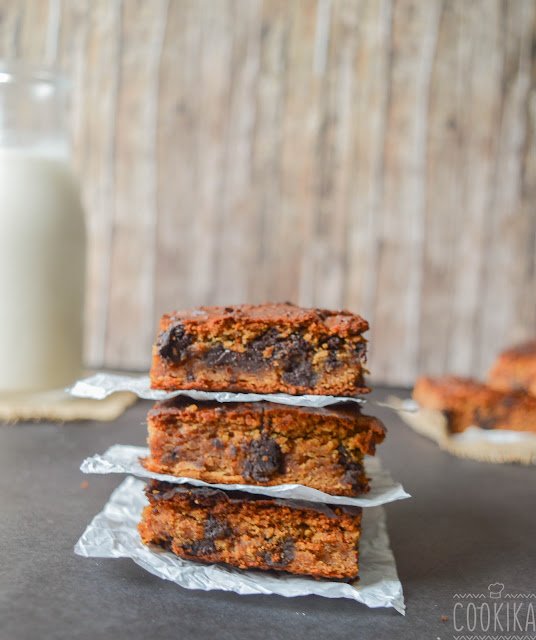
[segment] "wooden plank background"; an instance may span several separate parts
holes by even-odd
[[[89,242],[87,322],[87,360],[94,366],[146,369],[159,315],[173,308],[204,304],[292,300],[304,305],[351,308],[371,321],[369,366],[374,380],[409,385],[419,372],[483,375],[497,351],[507,344],[536,334],[536,2],[530,0],[27,0],[0,0],[0,56],[59,64],[73,80],[70,126],[87,215]]]

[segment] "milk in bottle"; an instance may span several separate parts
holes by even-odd
[[[84,218],[78,186],[70,166],[68,146],[62,118],[65,82],[52,72],[0,63],[0,392],[31,391],[60,388],[72,382],[80,375],[82,367],[84,285],[85,277],[85,241]]]

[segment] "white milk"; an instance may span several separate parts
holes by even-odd
[[[78,188],[65,155],[55,150],[36,151],[0,149],[0,392],[51,389],[63,387],[80,376],[82,365],[84,285],[85,279],[85,237],[84,220]]]

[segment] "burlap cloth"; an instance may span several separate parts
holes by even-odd
[[[7,422],[50,421],[57,422],[64,422],[84,420],[112,421],[119,417],[127,408],[136,402],[138,396],[129,392],[117,392],[101,400],[78,398],[73,397],[63,390],[56,390],[30,394],[15,393],[11,394],[0,393],[0,422]]]
[[[507,463],[536,464],[536,442],[532,441],[512,443],[504,443],[488,442],[484,440],[472,441],[459,440],[449,432],[446,417],[439,411],[420,409],[414,412],[406,411],[399,411],[399,415],[404,422],[419,433],[433,440],[444,450],[459,457],[470,458],[481,461],[493,463]],[[403,402],[400,398],[390,397],[389,402],[393,407],[399,410],[403,408]]]

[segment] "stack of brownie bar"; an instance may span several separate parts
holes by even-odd
[[[384,440],[386,430],[378,419],[362,414],[357,402],[344,402],[319,408],[261,401],[236,402],[195,401],[180,395],[174,399],[158,402],[148,416],[148,440],[150,455],[143,461],[149,471],[201,480],[209,484],[271,486],[296,483],[335,496],[357,496],[370,490],[363,464],[364,454],[374,455],[376,445]],[[364,382],[367,322],[353,313],[300,308],[289,303],[201,308],[163,316],[153,352],[151,387],[167,391],[190,390],[268,394],[355,396],[369,391]],[[358,573],[358,543],[361,530],[361,508],[281,499],[242,491],[151,481],[145,490],[150,504],[145,508],[139,528],[143,543],[159,545],[186,559],[212,563],[221,562],[244,569],[272,569],[320,578],[355,579]]]

